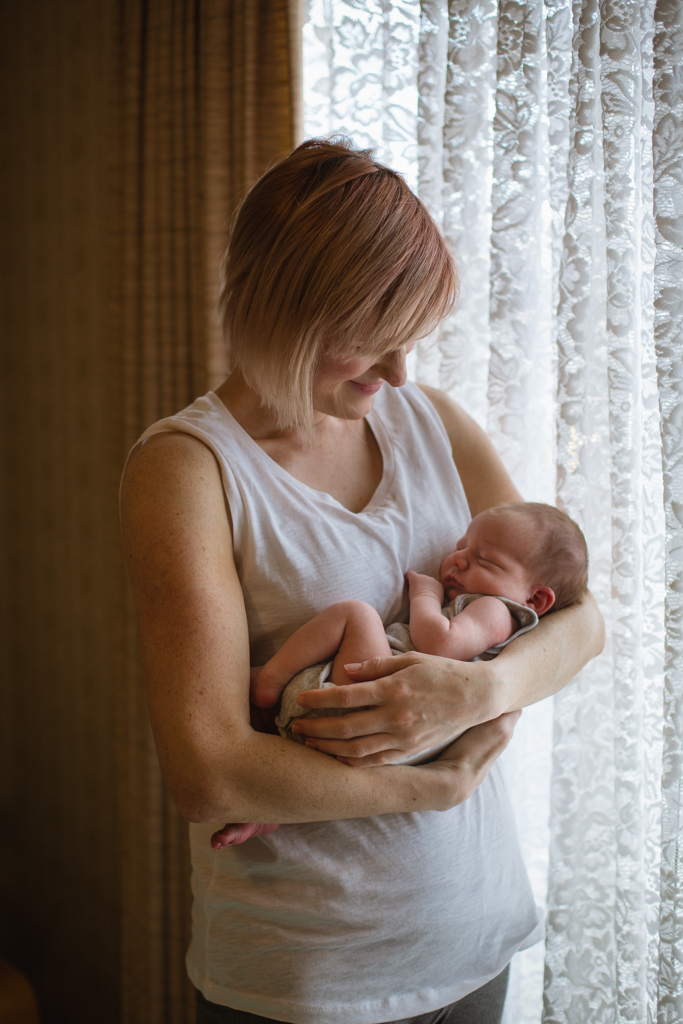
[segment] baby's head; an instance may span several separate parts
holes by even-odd
[[[588,558],[585,540],[580,529],[569,516],[555,507],[540,503],[514,503],[496,507],[479,514],[470,522],[466,534],[459,540],[455,551],[448,555],[442,564],[440,577],[449,601],[463,593],[475,593],[505,597],[535,609],[538,615],[570,605],[586,592]]]

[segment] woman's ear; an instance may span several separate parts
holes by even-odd
[[[539,617],[549,610],[555,602],[555,595],[552,589],[546,586],[537,586],[534,590],[526,602],[527,606],[533,609]]]

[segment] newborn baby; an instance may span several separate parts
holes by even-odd
[[[493,508],[477,515],[440,568],[440,580],[411,571],[407,573],[410,608],[409,625],[397,622],[385,628],[375,609],[361,601],[346,601],[333,604],[298,629],[266,665],[252,670],[252,701],[260,707],[271,707],[282,692],[282,704],[276,723],[281,734],[304,744],[306,737],[297,733],[296,718],[346,714],[345,709],[306,710],[296,699],[304,691],[322,687],[353,684],[344,667],[373,658],[412,651],[465,661],[493,658],[516,637],[533,628],[543,614],[569,605],[581,597],[587,586],[587,550],[582,531],[563,511],[541,503],[514,503]],[[273,824],[229,824],[211,837],[212,848],[218,849],[279,828]],[[443,745],[394,762],[417,764],[433,759],[458,736],[453,736]]]

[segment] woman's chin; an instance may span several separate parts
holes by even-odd
[[[338,396],[334,399],[323,400],[314,398],[313,405],[315,412],[341,419],[354,420],[359,420],[363,418],[371,411],[375,395],[365,395],[357,393],[347,394],[342,397]]]

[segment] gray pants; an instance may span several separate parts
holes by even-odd
[[[509,969],[509,964],[499,975],[483,986],[454,1003],[435,1011],[394,1022],[390,1024],[500,1024],[507,989]],[[206,1000],[201,993],[197,991],[197,1024],[261,1024],[270,1019],[215,1004]]]

